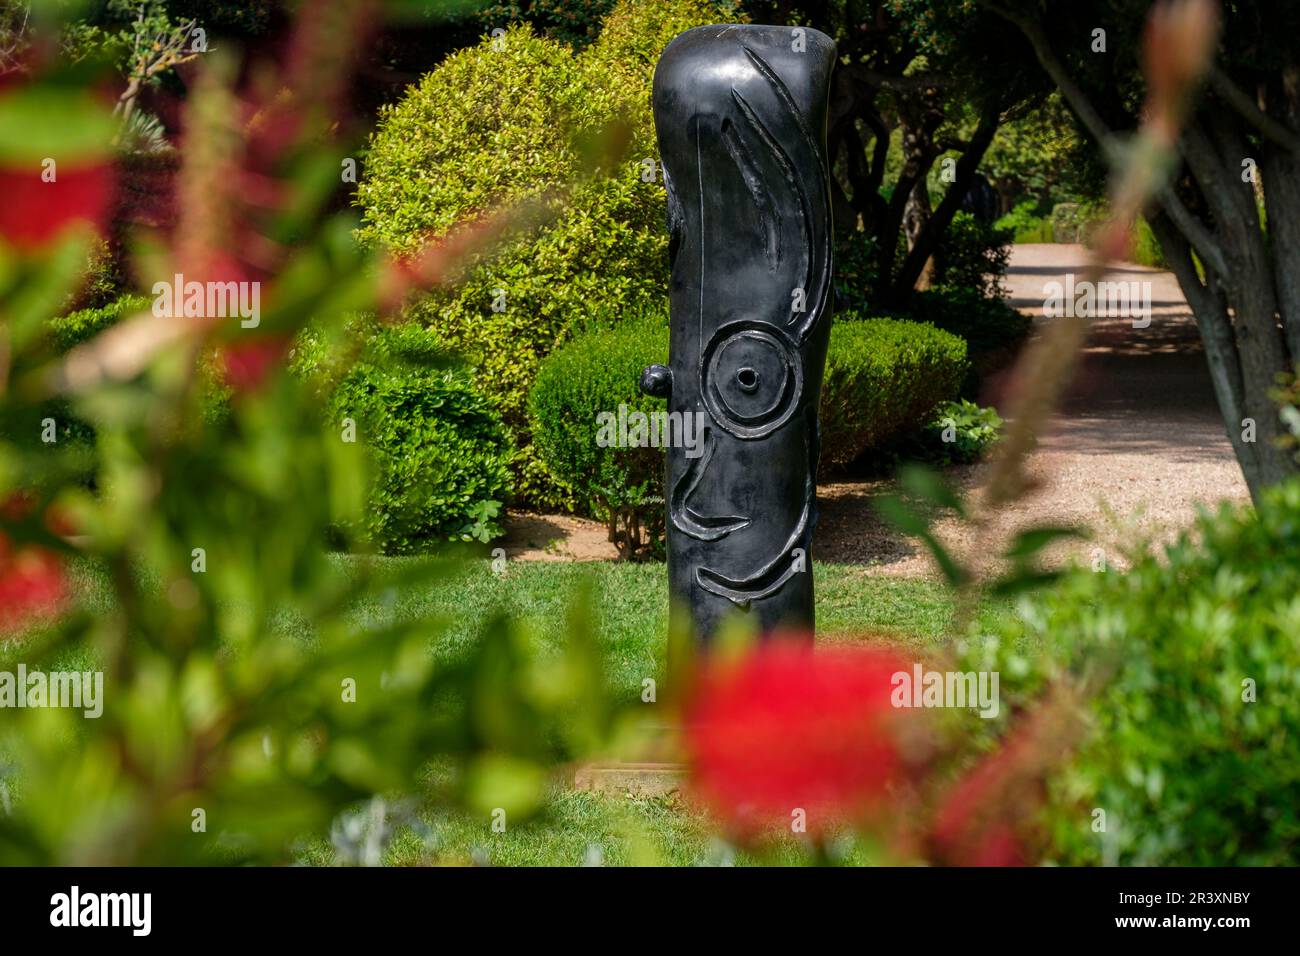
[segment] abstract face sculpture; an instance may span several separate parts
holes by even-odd
[[[654,78],[653,105],[667,196],[670,239],[670,365],[645,369],[641,389],[667,399],[669,412],[704,413],[703,454],[670,448],[667,466],[667,533],[672,614],[686,617],[698,639],[707,642],[728,613],[749,614],[764,633],[781,624],[812,628],[814,602],[809,548],[815,520],[815,469],[818,458],[818,404],[831,319],[831,224],[825,144],[826,102],[836,46],[827,36],[811,29],[745,25],[697,27],[675,38],[663,52]]]

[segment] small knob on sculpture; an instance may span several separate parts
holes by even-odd
[[[649,365],[644,369],[640,378],[640,389],[644,394],[655,397],[665,398],[669,397],[672,387],[673,373],[669,367],[659,364]]]

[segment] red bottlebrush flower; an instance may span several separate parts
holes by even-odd
[[[856,648],[815,651],[803,642],[773,641],[738,661],[710,661],[701,668],[687,712],[685,741],[692,765],[693,791],[736,830],[744,833],[773,822],[789,825],[796,809],[804,810],[809,833],[819,831],[836,818],[873,808],[902,771],[904,762],[892,726],[899,714],[891,705],[892,675],[911,666],[885,649]]]
[[[238,394],[246,394],[256,390],[265,382],[273,368],[282,362],[288,347],[288,341],[282,337],[263,337],[244,343],[232,343],[222,346],[221,359],[224,381]]]
[[[0,194],[5,197],[0,205],[0,239],[27,251],[38,250],[55,240],[66,230],[77,224],[89,224],[99,231],[103,230],[113,196],[114,174],[111,164],[104,163],[81,167],[55,166],[50,174],[54,177],[50,182],[43,178],[44,169],[38,164],[30,168],[0,167]]]
[[[934,862],[964,866],[1025,866],[1029,856],[1025,839],[1026,823],[1041,804],[1048,774],[1067,754],[1082,726],[1075,713],[1073,696],[1063,687],[1052,693],[1010,733],[1001,748],[976,764],[951,790],[933,819],[928,840]]]
[[[0,531],[0,637],[8,636],[40,618],[57,614],[67,598],[68,588],[63,564],[59,557],[46,549],[28,546],[14,549],[7,535]]]

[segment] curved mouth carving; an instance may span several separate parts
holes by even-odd
[[[690,460],[686,470],[679,479],[672,490],[669,501],[669,514],[672,525],[684,534],[701,541],[710,542],[720,540],[735,531],[741,530],[752,523],[752,519],[740,516],[704,516],[690,508],[689,501],[700,481],[716,448],[716,442],[711,429],[706,426],[704,430],[704,451],[700,458]]]
[[[727,599],[742,609],[747,608],[751,602],[768,596],[781,589],[788,580],[800,571],[792,554],[792,550],[803,543],[811,520],[815,499],[815,483],[810,469],[805,479],[804,503],[798,522],[784,545],[771,560],[747,577],[732,578],[708,568],[701,567],[696,570],[696,581],[704,590]],[[805,435],[805,446],[810,452],[807,439]]]

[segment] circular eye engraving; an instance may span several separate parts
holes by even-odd
[[[719,328],[705,348],[702,363],[702,391],[705,402],[715,420],[725,431],[744,439],[760,438],[781,427],[798,406],[802,390],[802,365],[796,344],[780,329],[766,322],[739,321]]]

